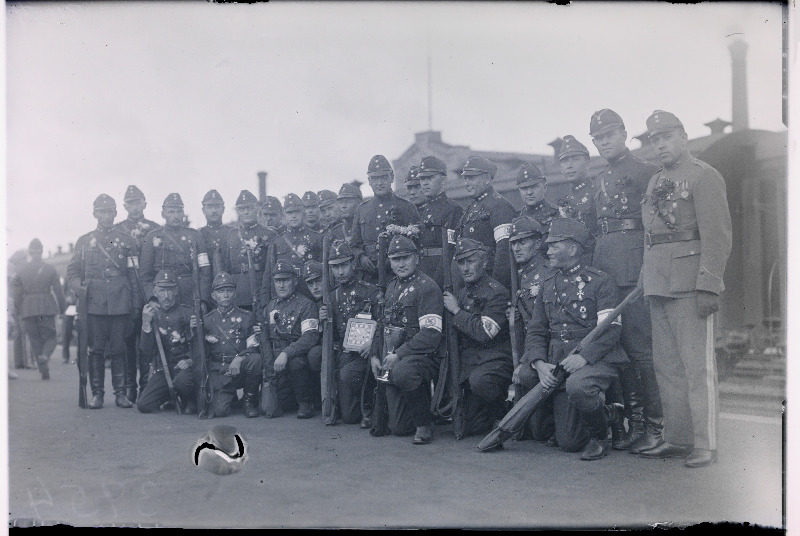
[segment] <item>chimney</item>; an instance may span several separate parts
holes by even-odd
[[[261,171],[257,172],[258,176],[259,196],[259,201],[262,202],[266,200],[267,192],[267,172]]]
[[[415,133],[415,143],[418,145],[428,146],[442,143],[441,131],[434,131],[431,130],[422,132]]]
[[[57,248],[57,254],[60,255],[63,253],[63,249],[61,245],[58,245]]]
[[[748,129],[749,116],[747,98],[746,55],[748,46],[744,41],[736,39],[729,47],[732,63],[732,131],[734,132]]]
[[[554,154],[554,158],[557,160],[559,151],[563,142],[563,138],[559,137],[557,137],[552,141],[547,144],[553,148]]]
[[[711,134],[714,135],[720,134],[724,134],[724,131],[731,123],[723,120],[718,118],[710,122],[703,124],[711,130]]]

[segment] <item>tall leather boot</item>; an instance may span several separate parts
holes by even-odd
[[[629,452],[637,454],[645,450],[657,447],[663,442],[662,432],[663,424],[663,413],[660,394],[653,366],[650,362],[650,364],[640,364],[639,369],[644,396],[644,409],[643,413],[644,421],[644,431],[641,437],[635,442],[630,445]]]
[[[112,386],[114,390],[115,398],[115,402],[118,407],[125,408],[131,408],[133,405],[126,396],[126,359],[125,354],[111,356]]]
[[[615,434],[612,443],[612,448],[616,450],[628,450],[632,444],[638,440],[644,432],[643,401],[641,382],[637,367],[632,364],[624,367],[620,372],[620,380],[625,407],[625,415],[628,420],[628,431],[621,435]]]
[[[612,416],[619,413],[619,408],[613,406],[621,406],[618,404],[612,404],[607,406],[601,405],[596,409],[590,412],[581,412],[581,419],[586,431],[590,438],[581,455],[581,460],[596,460],[601,459],[605,456],[610,445],[607,436],[607,415],[612,413]]]
[[[243,395],[244,407],[243,409],[244,415],[248,418],[258,417],[258,391],[261,380],[260,375],[250,374],[246,373],[243,389]]]
[[[103,354],[98,354],[90,353],[88,367],[89,382],[92,393],[92,398],[88,405],[88,409],[100,409],[103,405],[104,390],[105,370],[105,360]]]

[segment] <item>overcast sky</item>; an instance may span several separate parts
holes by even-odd
[[[567,133],[575,135],[596,153],[587,134],[591,113],[606,106],[620,112],[632,137],[645,131],[645,118],[655,109],[671,110],[682,119],[691,138],[708,134],[703,124],[716,118],[731,120],[730,44],[735,37],[747,41],[750,128],[781,130],[781,13],[779,4],[704,4],[695,6],[633,3],[552,5],[539,3],[407,3],[365,4],[308,3],[229,5],[204,3],[26,3],[7,6],[7,241],[10,252],[25,246],[37,235],[49,250],[72,241],[95,226],[90,207],[97,194],[108,193],[118,201],[118,221],[125,217],[121,196],[128,184],[137,184],[148,197],[147,217],[161,222],[160,204],[169,192],[180,192],[194,226],[204,225],[199,202],[206,191],[216,187],[227,201],[226,219],[232,218],[234,198],[243,187],[257,193],[256,171],[268,171],[270,195],[337,187],[356,178],[364,180],[368,159],[377,152],[396,159],[413,143],[414,133],[428,129],[427,51],[431,50],[433,129],[442,131],[443,141],[479,149],[552,154],[548,142]]]

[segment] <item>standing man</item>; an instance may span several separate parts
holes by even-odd
[[[285,227],[283,223],[283,208],[278,198],[268,195],[262,204],[262,216],[264,221],[263,225],[275,229],[280,234],[285,231]]]
[[[647,120],[648,135],[663,167],[650,179],[642,209],[646,244],[641,279],[645,294],[648,298],[653,322],[654,362],[664,410],[664,442],[640,454],[649,458],[686,457],[685,466],[701,467],[716,462],[716,424],[718,416],[718,393],[714,341],[714,313],[719,309],[719,296],[724,289],[723,275],[731,249],[731,221],[724,180],[719,172],[704,162],[693,158],[687,149],[688,137],[680,120],[671,113],[657,110]]]
[[[427,156],[422,159],[417,172],[425,201],[418,209],[421,217],[421,235],[420,242],[422,249],[422,257],[420,261],[420,269],[430,277],[442,288],[444,281],[442,262],[442,228],[454,231],[463,212],[462,207],[448,198],[443,187],[443,183],[447,175],[446,163],[434,156]]]
[[[636,286],[642,263],[644,236],[642,221],[641,203],[650,179],[657,169],[655,165],[643,161],[632,155],[626,144],[627,133],[621,117],[612,110],[604,109],[593,114],[590,123],[590,135],[601,156],[607,161],[607,166],[596,178],[596,210],[600,232],[596,242],[592,265],[610,275],[616,284],[618,301],[622,301]],[[613,448],[636,453],[655,446],[660,442],[662,423],[661,403],[653,366],[651,322],[644,300],[640,298],[631,304],[622,314],[621,344],[632,363],[620,370],[620,382],[629,426],[628,435],[615,439]]]
[[[212,189],[205,194],[202,201],[202,208],[203,214],[207,222],[205,226],[199,229],[208,249],[212,275],[214,278],[222,269],[222,251],[224,248],[225,238],[232,226],[222,223],[222,219],[225,209],[224,202],[221,196],[217,191]]]
[[[590,154],[588,148],[571,135],[565,135],[563,139],[558,156],[559,168],[569,183],[569,189],[567,193],[559,202],[561,216],[577,219],[587,226],[594,237],[599,233],[595,204],[595,190],[593,177],[589,177]]]
[[[460,369],[459,386],[464,389],[463,407],[465,436],[488,433],[505,413],[504,403],[513,372],[513,366],[507,319],[505,314],[510,292],[486,273],[487,256],[485,246],[474,240],[466,238],[458,241],[455,258],[465,286],[460,289],[457,297],[447,291],[443,295],[444,307],[453,314],[453,325],[458,333],[461,364]]]
[[[134,269],[138,271],[143,241],[148,233],[161,227],[158,223],[144,218],[143,212],[147,204],[143,193],[136,185],[129,185],[124,195],[123,205],[128,215],[127,219],[115,224],[117,229],[131,236],[136,246],[134,253]],[[137,369],[139,373],[139,393],[143,390],[148,380],[147,362],[141,354],[139,345],[142,320],[141,316],[142,310],[137,308],[134,312],[133,325],[133,331],[125,338],[127,365],[127,391],[126,395],[133,404],[136,400],[137,394]],[[143,304],[145,299],[141,286],[137,284],[134,288],[134,292],[140,294],[138,300]]]
[[[431,443],[433,416],[430,411],[430,385],[432,380],[438,377],[439,361],[438,349],[442,338],[442,322],[443,304],[441,291],[433,280],[418,269],[419,259],[417,247],[409,238],[396,234],[389,243],[388,252],[391,268],[396,277],[387,284],[384,314],[384,347],[377,356],[371,357],[371,369],[376,378],[381,377],[382,371],[389,370],[389,382],[377,389],[385,388],[385,396],[388,413],[388,427],[393,435],[409,435],[415,430],[414,445]],[[374,436],[386,435],[387,430],[378,428],[377,421],[370,432]]]
[[[318,233],[322,231],[321,214],[319,204],[319,198],[317,194],[312,191],[306,191],[302,198],[304,209],[304,223],[306,227]]]
[[[284,211],[287,228],[285,232],[274,240],[275,256],[276,260],[286,260],[294,266],[297,274],[302,273],[304,262],[312,260],[320,262],[322,254],[322,236],[304,225],[304,205],[302,201],[297,195],[291,193],[286,196],[284,204]]]
[[[359,264],[364,273],[365,279],[372,283],[377,283],[378,237],[390,224],[405,226],[419,222],[419,214],[414,204],[400,198],[393,193],[392,186],[394,179],[394,172],[388,160],[382,155],[374,155],[369,163],[367,172],[369,184],[373,191],[374,197],[358,206],[354,214],[351,246],[363,252]]]
[[[57,343],[55,316],[64,313],[66,306],[65,296],[56,269],[42,260],[43,246],[38,238],[34,238],[29,245],[28,252],[31,260],[14,275],[12,280],[13,296],[18,317],[22,319],[23,328],[30,342],[32,352],[35,357],[42,379],[46,380],[50,379],[48,364],[50,357]]]
[[[103,407],[106,356],[111,360],[112,383],[117,407],[129,408],[133,406],[126,396],[126,360],[125,337],[133,327],[131,319],[135,309],[141,308],[140,294],[133,290],[138,284],[133,268],[136,245],[130,236],[115,228],[113,223],[117,213],[114,199],[103,193],[94,200],[93,214],[99,225],[95,230],[80,237],[76,243],[73,257],[68,265],[66,274],[69,285],[77,295],[81,287],[85,287],[88,310],[87,324],[89,345],[88,352],[89,368],[88,372],[92,398],[88,406],[91,410]]]
[[[516,182],[524,205],[520,212],[519,216],[527,216],[533,218],[546,228],[554,218],[560,217],[558,206],[550,202],[545,198],[547,187],[546,178],[534,163],[527,163],[522,166],[517,175]]]
[[[323,264],[315,261],[307,261],[303,268],[303,277],[309,292],[311,298],[318,310],[323,307]],[[321,409],[321,391],[320,376],[322,365],[322,343],[321,338],[317,344],[310,349],[307,355],[307,358],[312,375],[312,395],[314,407]],[[322,326],[321,323],[318,327],[320,333],[322,333]]]
[[[465,184],[465,188],[473,200],[461,217],[456,229],[456,238],[470,238],[479,242],[487,248],[488,257],[487,272],[506,288],[510,288],[510,261],[507,241],[509,236],[512,221],[517,214],[510,202],[495,191],[491,184],[497,169],[494,163],[482,156],[471,156],[464,165],[461,174]],[[454,269],[454,276],[458,275],[458,271]],[[454,277],[454,281],[458,281],[459,277]]]
[[[321,217],[321,229],[323,234],[327,233],[330,229],[341,221],[341,215],[336,193],[329,190],[323,190],[318,192],[319,202],[319,206]]]
[[[425,202],[425,196],[422,190],[418,174],[418,166],[412,166],[404,182],[404,184],[408,194],[408,200],[419,210],[421,205]]]
[[[344,227],[345,239],[349,245],[352,245],[353,221],[356,209],[364,201],[359,187],[352,183],[344,183],[341,187],[339,191],[337,200],[341,215],[342,223]]]

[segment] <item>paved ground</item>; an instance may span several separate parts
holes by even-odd
[[[686,469],[680,460],[646,460],[618,451],[601,461],[583,462],[576,456],[529,441],[508,443],[504,452],[480,453],[474,448],[480,438],[455,441],[448,427],[436,427],[433,444],[413,447],[410,438],[373,438],[354,425],[323,426],[319,420],[299,421],[292,414],[278,419],[246,419],[240,414],[210,422],[169,412],[147,415],[114,406],[107,377],[106,407],[96,412],[77,407],[77,368],[60,362],[60,348],[51,360],[52,380],[43,383],[35,370],[20,370],[20,379],[9,381],[9,518],[12,525],[64,523],[81,526],[118,525],[209,527],[593,527],[638,526],[659,523],[691,524],[703,521],[742,521],[770,526],[782,526],[781,426],[779,419],[725,414],[720,423],[720,463],[705,469]],[[214,425],[224,423],[237,427],[248,443],[249,459],[240,473],[220,477],[193,466],[191,452],[194,442]]]

